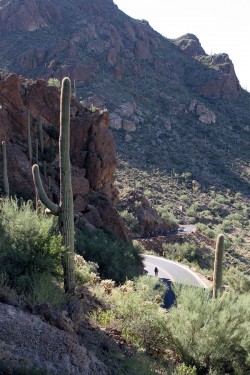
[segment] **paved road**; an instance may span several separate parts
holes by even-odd
[[[166,294],[164,302],[164,306],[168,308],[174,303],[175,297],[173,292],[171,288],[171,283],[176,282],[183,284],[188,284],[197,287],[201,287],[206,288],[206,286],[202,279],[199,278],[194,272],[180,264],[176,262],[163,258],[150,255],[143,254],[143,262],[145,270],[148,272],[148,275],[154,275],[154,268],[157,267],[159,271],[158,276],[161,279],[167,284],[169,288]]]

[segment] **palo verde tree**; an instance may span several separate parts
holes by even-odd
[[[62,82],[60,105],[60,124],[59,147],[60,173],[60,200],[59,205],[55,204],[50,200],[45,192],[40,178],[39,167],[36,163],[32,168],[34,182],[40,199],[41,201],[53,215],[57,215],[59,219],[59,228],[62,235],[64,249],[62,258],[64,271],[64,287],[66,292],[73,292],[74,288],[74,228],[73,199],[71,175],[70,152],[70,111],[71,89],[71,83],[69,78],[65,77]]]

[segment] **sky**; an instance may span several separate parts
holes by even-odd
[[[207,54],[227,53],[232,61],[238,78],[242,87],[250,92],[250,0],[147,0],[114,0],[114,3],[123,11],[130,16],[136,19],[144,19],[148,21],[150,26],[167,38],[172,39],[176,38],[188,33],[191,33],[197,36],[203,48]]]

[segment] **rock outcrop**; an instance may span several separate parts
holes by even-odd
[[[194,35],[192,34],[187,34],[183,36],[180,36],[182,37],[176,39],[175,42],[180,49],[189,57],[195,57],[201,55],[206,56],[206,54],[200,43],[199,39]]]
[[[74,332],[68,332],[64,330],[64,326],[57,328],[45,322],[38,316],[26,313],[15,307],[0,303],[0,339],[1,343],[0,354],[0,361],[2,366],[5,366],[6,374],[15,370],[26,369],[26,371],[34,369],[45,371],[52,375],[98,375],[110,375],[111,371],[90,352],[84,346],[79,343],[77,336]]]
[[[39,138],[38,121],[42,119],[44,136],[44,153],[39,155],[39,163],[45,188],[54,201],[58,201],[59,192],[58,187],[59,176],[58,149],[59,103],[59,92],[57,88],[48,86],[44,80],[30,81],[20,78],[14,74],[5,74],[0,78],[0,133],[1,141],[5,140],[7,147],[10,191],[11,195],[21,196],[25,198],[33,198],[35,193],[32,179],[31,164],[28,159],[27,144],[27,110],[30,110],[33,153],[35,162],[35,142]],[[82,216],[87,215],[89,211],[88,207],[90,203],[95,206],[95,196],[104,195],[107,204],[101,210],[103,218],[106,210],[115,213],[114,202],[117,196],[117,192],[114,186],[114,179],[113,175],[116,167],[115,143],[113,137],[109,131],[109,113],[105,110],[90,111],[73,98],[71,104],[71,146],[72,180],[75,208],[75,212]],[[114,214],[109,220],[108,226],[113,229],[124,238],[128,238],[126,229],[121,219],[117,220]],[[2,177],[2,157],[0,163],[0,186],[3,186]],[[44,162],[46,162],[46,172],[44,168]],[[107,221],[103,220],[103,227]],[[90,224],[95,225],[95,221]]]
[[[161,235],[168,234],[173,231],[177,230],[177,224],[168,221],[162,218],[156,210],[155,210],[142,192],[135,190],[129,190],[121,193],[119,204],[120,210],[126,209],[137,220],[138,224],[132,231],[134,236],[145,237]]]

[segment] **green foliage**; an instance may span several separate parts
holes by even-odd
[[[200,260],[200,256],[198,252],[197,251],[197,247],[194,241],[189,241],[191,242],[186,242],[182,244],[174,243],[176,244],[166,243],[162,244],[162,248],[165,253],[166,257],[175,260],[177,260],[180,255],[181,260],[186,260],[189,262],[199,261]]]
[[[161,217],[167,221],[170,224],[174,227],[177,227],[178,223],[177,219],[175,217],[172,212],[171,212],[169,207],[166,205],[161,207],[157,207],[157,210]]]
[[[75,275],[76,283],[80,284],[84,284],[89,282],[93,280],[93,276],[96,275],[98,278],[97,273],[98,266],[96,263],[92,262],[88,262],[84,260],[82,256],[81,256],[77,254],[75,256]]]
[[[111,309],[101,314],[101,319],[105,320],[109,319],[109,323],[113,323],[114,317],[116,318],[116,322],[121,330],[124,336],[149,354],[157,357],[165,351],[168,335],[167,321],[165,312],[159,308],[159,301],[158,297],[164,294],[166,287],[156,278],[143,276],[133,281],[128,280],[125,284],[113,289],[111,293],[107,297],[110,308]],[[109,317],[112,317],[111,322]]]
[[[197,372],[195,366],[187,366],[184,364],[180,364],[180,366],[179,364],[175,370],[174,369],[173,375],[197,375]]]
[[[58,79],[54,78],[50,78],[48,81],[48,86],[52,86],[58,88],[56,89],[60,89],[60,81]]]
[[[137,231],[139,227],[139,222],[137,218],[130,212],[128,210],[124,210],[120,212],[121,217],[123,218],[128,228],[132,230],[133,231]]]
[[[230,268],[227,272],[225,278],[226,276],[226,279],[227,283],[232,291],[238,294],[250,293],[250,277],[241,272],[237,269],[233,268]]]
[[[40,274],[34,274],[30,279],[31,283],[30,284],[30,289],[29,294],[25,297],[25,301],[31,306],[34,307],[35,305],[43,303],[45,301],[55,306],[60,306],[68,300],[68,296],[64,292],[61,286],[57,283],[55,279],[53,279],[51,275],[46,272]]]
[[[170,330],[172,339],[169,343],[170,346],[186,365],[196,366],[199,374],[201,370],[205,373],[213,371],[217,375],[223,375],[226,373],[231,373],[241,375],[245,374],[249,371],[250,359],[250,294],[239,295],[224,293],[222,298],[212,299],[209,292],[198,288],[187,287],[183,287],[176,291],[177,299],[177,306],[172,308],[169,312],[168,317],[168,326]]]
[[[30,203],[24,203],[19,208],[17,200],[13,199],[2,200],[0,207],[0,273],[4,272],[8,278],[8,284],[12,287],[16,288],[20,293],[30,290],[30,282],[34,274],[41,274],[46,272],[57,275],[60,271],[61,237],[56,233],[52,219],[41,214],[37,215],[34,211]]]
[[[124,359],[119,367],[119,375],[155,375],[159,374],[159,373],[156,366],[151,359],[147,357],[142,355],[135,355],[131,357],[126,357],[126,359]]]
[[[143,269],[141,259],[139,254],[138,247],[134,246],[129,242],[125,242],[108,232],[99,229],[92,231],[86,229],[82,232],[77,232],[76,239],[76,252],[83,256],[88,261],[96,262],[99,266],[100,277],[105,278],[110,278],[119,283],[125,281],[126,278],[132,278],[138,275],[141,271]]]

